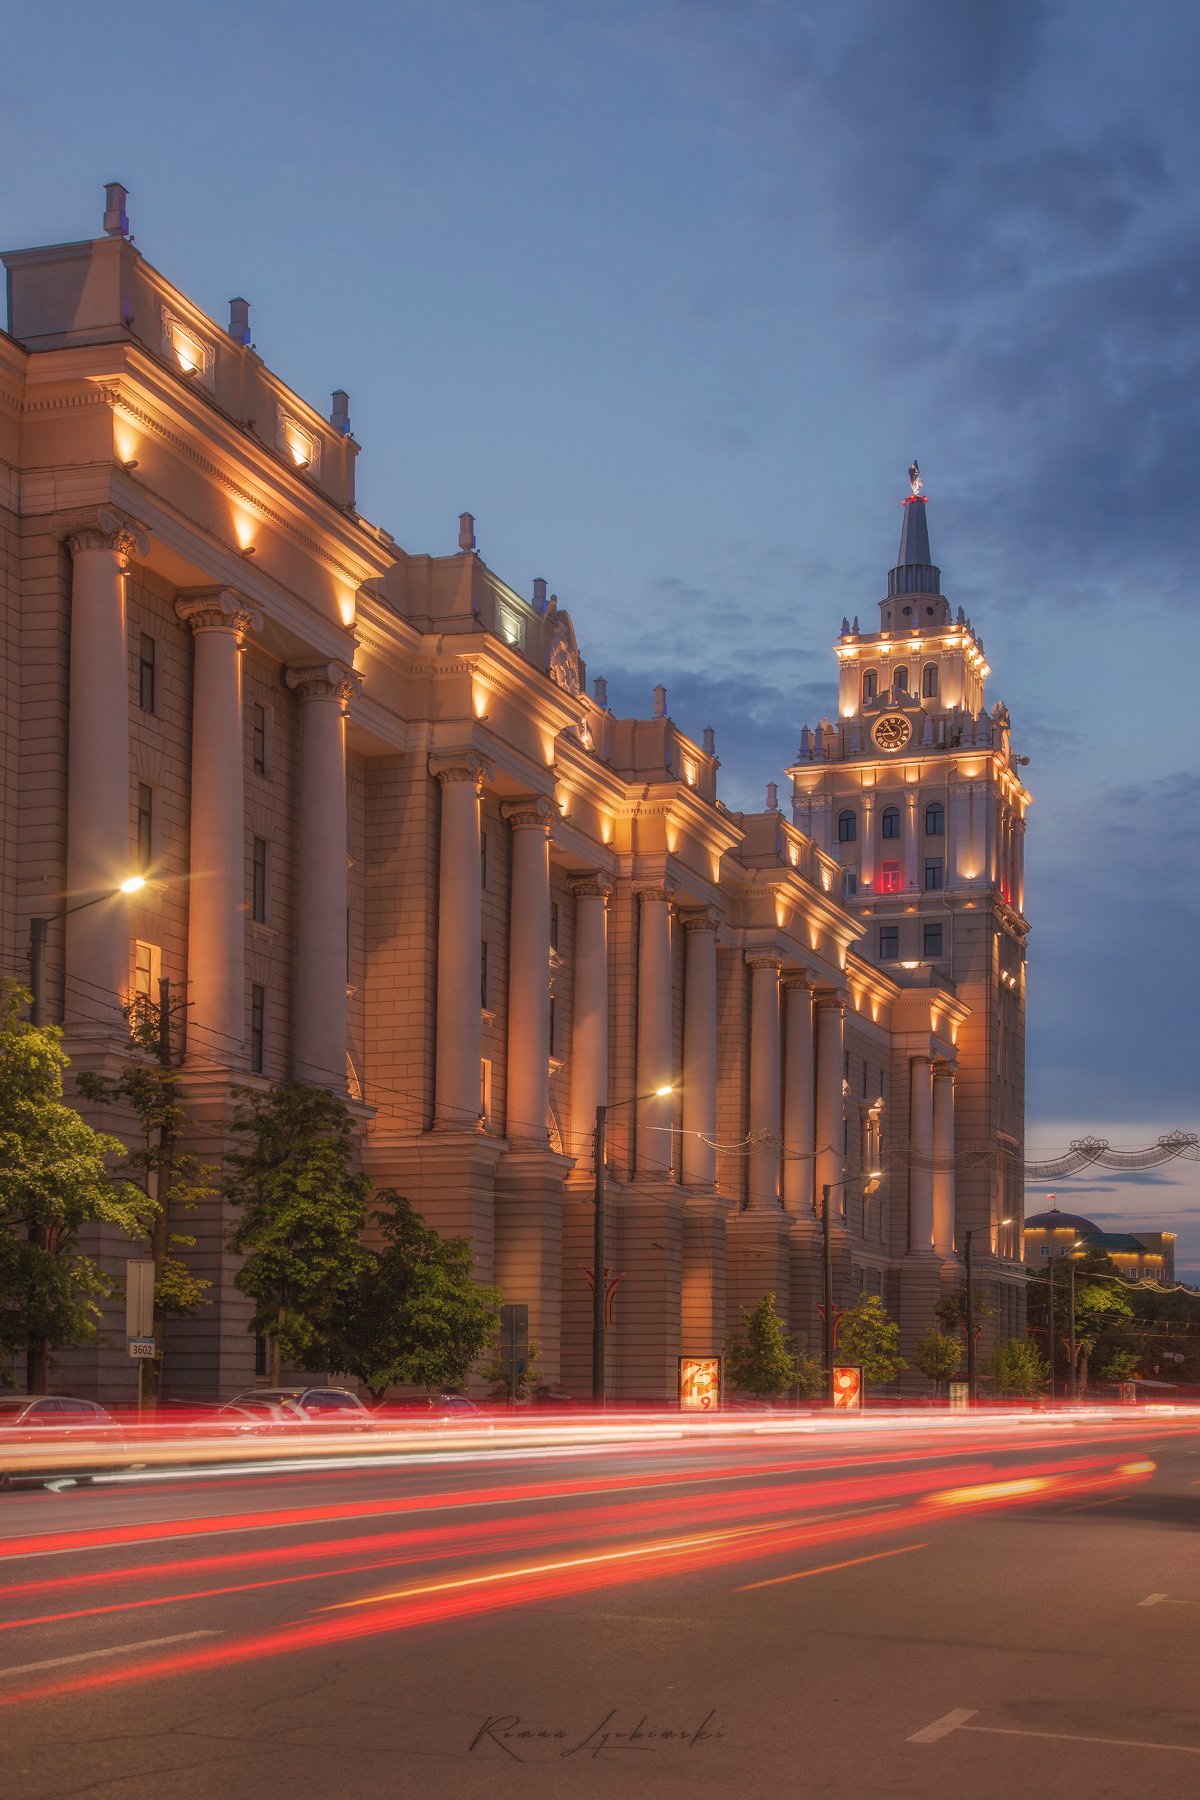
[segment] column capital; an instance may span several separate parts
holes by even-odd
[[[537,829],[548,837],[555,810],[552,799],[546,795],[538,794],[506,800],[501,803],[501,815],[515,829]]]
[[[196,633],[205,630],[226,630],[240,637],[249,632],[262,630],[262,613],[251,602],[229,587],[183,590],[175,601],[176,614]]]
[[[777,951],[765,949],[753,949],[745,952],[745,961],[747,966],[753,970],[764,969],[772,969],[778,974],[782,964],[782,957]]]
[[[288,687],[300,694],[302,700],[325,699],[336,699],[344,709],[347,704],[361,689],[361,678],[349,665],[335,660],[288,666],[284,674]]]
[[[929,1052],[917,1052],[910,1054],[909,1059],[910,1064],[917,1064],[922,1063],[932,1068],[935,1062],[934,1056]]]
[[[478,794],[491,780],[494,774],[491,766],[476,752],[432,753],[428,760],[429,773],[443,786],[461,783],[473,784]]]
[[[111,507],[104,506],[75,513],[54,515],[51,520],[51,529],[56,538],[66,541],[73,555],[86,550],[105,550],[115,552],[124,566],[132,555],[148,556],[149,545],[145,529]]]
[[[639,902],[656,902],[673,905],[678,891],[675,883],[669,879],[664,880],[637,882],[633,883],[633,891]]]
[[[953,1082],[956,1074],[956,1064],[948,1059],[934,1058],[932,1064],[933,1080],[948,1080]]]
[[[848,1004],[848,995],[845,990],[823,988],[814,990],[814,1006],[821,1011],[837,1011],[843,1014]]]
[[[811,972],[803,969],[784,968],[781,979],[781,985],[787,990],[811,990],[815,984],[815,977]]]
[[[681,912],[680,919],[685,930],[700,932],[716,932],[722,923],[719,909],[713,906],[708,906]]]
[[[598,897],[607,903],[613,891],[612,882],[600,871],[590,871],[569,876],[568,886],[572,894],[577,898]]]

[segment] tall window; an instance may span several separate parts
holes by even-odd
[[[894,669],[892,686],[893,692],[897,694],[908,691],[908,671],[906,666],[900,665]]]
[[[137,793],[137,866],[140,873],[147,874],[151,865],[153,850],[153,794],[150,785],[139,783]]]
[[[560,911],[558,903],[552,902],[550,908],[550,947],[556,951],[559,947],[559,927]]]
[[[139,707],[146,712],[153,713],[155,708],[156,643],[154,637],[140,633],[138,670],[139,678]]]
[[[944,884],[944,864],[942,858],[927,858],[924,865],[924,888],[928,891],[940,891]]]
[[[883,809],[881,816],[881,834],[884,839],[898,839],[900,835],[900,813],[898,808],[890,806]]]
[[[892,894],[901,892],[901,870],[898,862],[883,862],[881,866],[878,885],[879,892],[886,894]]]
[[[267,764],[267,716],[265,706],[256,702],[252,708],[252,767],[255,774],[265,777]]]
[[[941,922],[926,922],[923,929],[923,953],[926,958],[940,958],[943,954],[943,926]]]
[[[481,830],[480,843],[481,864],[480,868],[481,878],[481,888],[486,892],[488,884],[488,833]]]
[[[931,663],[924,666],[922,677],[922,693],[924,697],[936,697],[939,692],[939,673],[936,665]]]
[[[856,870],[848,869],[842,871],[842,896],[843,900],[855,897],[857,893],[858,876]]]
[[[857,825],[856,814],[852,811],[848,810],[840,813],[838,817],[837,826],[838,841],[843,843],[856,841]]]
[[[938,802],[930,802],[925,809],[925,831],[927,836],[944,836],[944,806]]]
[[[878,689],[878,681],[877,672],[873,669],[869,669],[863,674],[862,691],[862,700],[864,704],[873,701],[876,697]]]
[[[488,1006],[489,980],[489,941],[483,940],[480,947],[480,1001],[481,1009],[487,1010]]]
[[[881,925],[879,929],[879,956],[882,961],[897,960],[899,955],[899,927],[895,925]]]
[[[558,1027],[557,1000],[552,996],[549,1002],[549,1053],[551,1057],[557,1056],[558,1042]]]
[[[253,840],[252,857],[252,919],[259,923],[267,923],[267,841],[256,836]]]
[[[264,1065],[265,1029],[265,988],[255,983],[251,988],[250,1065],[252,1072],[262,1073]]]
[[[159,998],[158,982],[161,976],[161,946],[139,941],[135,942],[134,975],[134,993],[136,997],[157,1003]]]

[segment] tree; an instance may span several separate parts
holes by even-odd
[[[282,1359],[319,1368],[336,1336],[335,1322],[361,1277],[368,1254],[361,1242],[370,1178],[351,1170],[354,1154],[353,1125],[346,1103],[331,1091],[290,1080],[264,1094],[235,1089],[241,1105],[232,1125],[247,1147],[226,1157],[225,1199],[243,1215],[228,1243],[247,1258],[234,1280],[255,1304],[250,1329],[271,1338],[271,1381],[278,1384]]]
[[[1133,1316],[1133,1306],[1120,1284],[1107,1281],[1090,1283],[1077,1276],[1075,1286],[1075,1323],[1076,1387],[1080,1396],[1086,1392],[1089,1360],[1102,1333],[1110,1329],[1119,1321],[1130,1321]],[[1068,1335],[1068,1356],[1070,1340]]]
[[[514,1368],[510,1357],[503,1352],[497,1342],[493,1361],[482,1370],[484,1380],[488,1382],[492,1395],[497,1398],[515,1400],[525,1399],[538,1383],[540,1376],[539,1364],[540,1346],[535,1340],[529,1340],[523,1367]]]
[[[908,1366],[899,1351],[899,1326],[887,1315],[880,1296],[863,1293],[841,1319],[838,1343],[839,1353],[845,1361],[863,1366],[865,1382],[872,1384],[887,1383]]]
[[[743,1329],[729,1341],[726,1351],[726,1367],[730,1384],[734,1389],[761,1397],[781,1395],[803,1379],[803,1372],[786,1338],[784,1323],[777,1311],[775,1293],[766,1293],[753,1309],[742,1308]]]
[[[965,1282],[954,1291],[944,1296],[935,1304],[934,1313],[942,1332],[948,1334],[961,1333],[964,1345],[966,1341],[966,1287]],[[981,1321],[994,1315],[995,1307],[985,1287],[973,1280],[972,1302],[977,1340],[980,1332]]]
[[[134,1113],[141,1127],[141,1145],[127,1152],[125,1172],[158,1202],[148,1240],[154,1267],[154,1330],[157,1346],[156,1359],[143,1364],[143,1396],[152,1401],[160,1386],[166,1318],[182,1316],[209,1302],[204,1296],[213,1283],[196,1275],[175,1251],[195,1247],[195,1236],[177,1229],[180,1217],[211,1196],[214,1170],[178,1150],[178,1140],[188,1122],[180,1091],[180,1077],[169,1061],[169,1019],[161,1020],[159,1006],[141,999],[129,1010],[133,1041],[147,1054],[165,1050],[166,1060],[130,1062],[117,1081],[86,1073],[79,1076],[78,1089],[87,1098],[103,1106],[124,1102]]]
[[[1114,1385],[1131,1380],[1137,1376],[1142,1360],[1138,1351],[1125,1349],[1115,1349],[1110,1352],[1107,1360],[1100,1370],[1101,1381]]]
[[[94,1335],[102,1301],[112,1286],[97,1263],[78,1249],[78,1234],[88,1224],[111,1225],[133,1238],[144,1236],[157,1212],[155,1202],[131,1183],[114,1178],[106,1162],[124,1151],[117,1139],[95,1131],[62,1099],[65,1058],[58,1029],[34,1026],[19,1019],[19,1008],[29,997],[13,983],[0,985],[0,1349],[9,1355],[24,1350],[28,1392],[46,1387],[50,1349],[84,1342]]]
[[[1012,1339],[998,1342],[982,1365],[980,1375],[992,1384],[992,1390],[996,1395],[1034,1397],[1044,1392],[1049,1382],[1050,1372],[1048,1363],[1034,1343],[1027,1339]]]
[[[402,1384],[441,1389],[462,1386],[472,1365],[492,1340],[502,1297],[499,1290],[473,1281],[471,1246],[462,1238],[443,1239],[424,1223],[409,1201],[391,1189],[376,1196],[382,1204],[371,1214],[383,1243],[364,1249],[356,1280],[345,1289],[333,1313],[325,1363],[332,1371],[352,1374],[378,1401],[390,1386]]]
[[[940,1393],[943,1382],[948,1381],[954,1376],[965,1355],[965,1347],[959,1337],[940,1332],[930,1332],[918,1340],[914,1348],[913,1361],[917,1369],[935,1383],[935,1392]]]

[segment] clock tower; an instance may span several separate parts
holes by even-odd
[[[863,927],[857,951],[903,987],[951,991],[972,1010],[959,1029],[953,1067],[931,1060],[927,1044],[896,1042],[891,1094],[910,1097],[910,1117],[890,1120],[894,1287],[890,1300],[907,1346],[930,1325],[935,1294],[959,1287],[969,1232],[977,1291],[987,1291],[994,1311],[983,1320],[984,1342],[1024,1332],[1024,1287],[1020,1241],[1023,1202],[1025,967],[1023,844],[1029,797],[1013,747],[1009,712],[1002,701],[987,709],[984,689],[990,672],[981,636],[941,592],[941,570],[932,562],[923,482],[915,462],[910,469],[897,564],[890,571],[876,632],[843,618],[835,650],[839,668],[838,717],[804,729],[792,780],[795,823],[842,863],[843,902]],[[940,1191],[952,1185],[953,1205],[940,1208],[939,1243],[914,1243],[906,1188],[930,1171]],[[953,1092],[953,1157],[934,1157],[912,1122],[927,1118],[929,1081],[937,1107],[940,1076],[942,1096]]]

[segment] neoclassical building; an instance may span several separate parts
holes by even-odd
[[[840,720],[803,737],[792,812],[733,813],[719,801],[713,734],[687,735],[655,688],[649,718],[617,719],[586,669],[572,621],[540,578],[520,593],[487,567],[466,514],[446,555],[410,553],[357,512],[348,396],[319,413],[268,370],[252,345],[244,299],[219,328],[148,263],[129,239],[124,190],[110,186],[102,237],[5,255],[11,315],[0,341],[0,530],[3,546],[0,957],[25,980],[32,920],[49,920],[40,988],[46,1018],[62,1022],[73,1068],[115,1073],[130,1050],[124,1008],[166,978],[187,1008],[175,1041],[194,1127],[188,1147],[213,1163],[229,1148],[233,1093],[293,1074],[344,1092],[360,1125],[362,1162],[378,1185],[400,1188],[436,1228],[471,1240],[478,1275],[527,1305],[546,1380],[590,1391],[593,1135],[599,1105],[607,1118],[608,1392],[625,1398],[673,1396],[680,1354],[719,1353],[740,1309],[771,1290],[797,1339],[819,1345],[821,1194],[830,1189],[837,1306],[864,1290],[884,1296],[910,1344],[960,1273],[964,1228],[973,1227],[979,1276],[1007,1296],[1000,1326],[1020,1324],[1019,1193],[1001,1151],[1021,1148],[1023,956],[1019,846],[1025,805],[1003,711],[982,712],[983,646],[948,614],[914,504],[878,635],[842,630]],[[216,1196],[188,1221],[214,1303],[166,1333],[164,1387],[173,1394],[230,1394],[253,1378],[256,1352]],[[134,1391],[119,1293],[98,1343],[59,1359],[60,1382],[118,1401]],[[900,884],[892,887],[891,807],[901,810]],[[129,1245],[99,1246],[119,1275]],[[117,891],[132,871],[147,884],[128,898]]]

